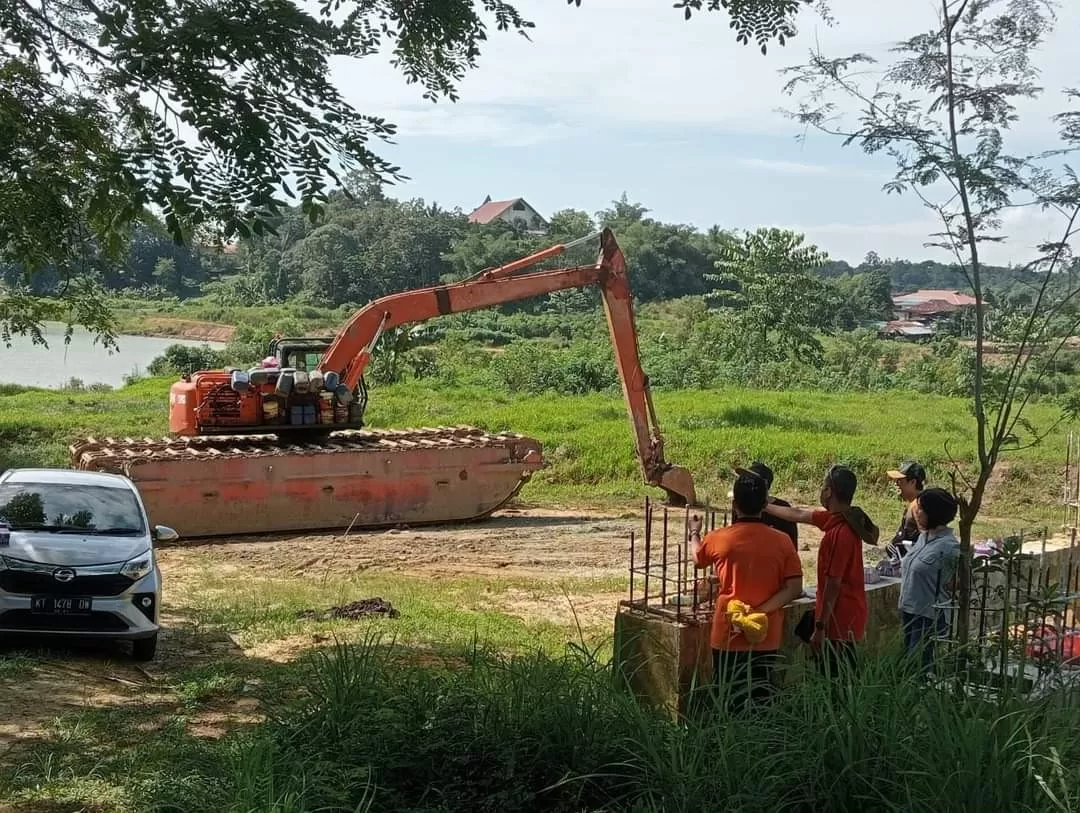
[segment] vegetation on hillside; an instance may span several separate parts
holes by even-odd
[[[101,273],[100,282],[106,290],[146,309],[174,310],[195,299],[200,310],[252,307],[294,302],[306,307],[355,309],[379,295],[462,278],[557,243],[581,237],[601,226],[612,227],[628,259],[634,293],[639,301],[648,302],[709,293],[717,260],[743,237],[719,225],[702,231],[651,217],[646,206],[623,197],[596,214],[570,209],[552,213],[547,234],[532,234],[499,221],[486,225],[469,224],[464,213],[421,200],[397,200],[386,195],[379,186],[355,176],[345,183],[350,195],[331,193],[322,220],[312,225],[299,209],[285,210],[275,222],[277,234],[241,239],[235,251],[225,254],[209,248],[175,246],[162,231],[140,226],[132,250],[122,262]],[[822,327],[852,328],[861,322],[890,318],[892,293],[923,288],[966,289],[968,283],[958,267],[935,261],[884,259],[872,252],[857,266],[825,257],[813,273],[823,278],[829,301],[820,321]],[[1029,269],[987,268],[988,297],[1000,306],[1030,305],[1033,274]],[[505,312],[536,312],[553,306],[570,312],[588,310],[596,301],[595,296],[567,292],[501,308]],[[33,291],[46,295],[58,289],[60,277],[45,272],[33,281]],[[584,251],[573,254],[573,262],[590,262],[595,258]],[[14,267],[6,270],[8,281],[18,278]]]

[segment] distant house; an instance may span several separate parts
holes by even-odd
[[[891,337],[909,339],[925,339],[934,335],[936,322],[955,313],[976,307],[977,302],[975,298],[955,290],[933,289],[926,289],[893,296],[893,319],[880,329],[882,335]]]
[[[489,195],[482,204],[468,216],[469,223],[485,225],[500,220],[511,224],[523,226],[527,231],[541,233],[546,232],[549,224],[535,209],[522,198],[517,198],[493,202]]]
[[[914,321],[933,320],[967,308],[973,307],[978,303],[974,297],[952,290],[929,289],[893,296],[894,320]]]

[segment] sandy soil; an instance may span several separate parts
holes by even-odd
[[[191,563],[207,556],[256,573],[272,572],[305,576],[373,570],[385,572],[456,576],[463,575],[542,578],[611,576],[625,573],[629,554],[629,535],[639,522],[634,518],[579,511],[541,510],[506,510],[484,522],[467,525],[341,534],[292,535],[281,537],[240,537],[184,544],[161,551],[162,567],[182,571]]]
[[[132,662],[121,645],[86,643],[71,644],[57,639],[39,642],[17,641],[7,642],[0,657],[30,657],[35,660],[0,681],[5,700],[0,720],[0,763],[8,762],[8,754],[20,744],[40,737],[56,718],[81,710],[137,706],[146,712],[146,725],[152,728],[162,724],[177,711],[179,701],[170,688],[170,677],[181,669],[226,658],[241,658],[245,654],[225,633],[214,631],[194,631],[184,618],[167,614],[157,660],[144,665]],[[221,724],[222,710],[209,709],[192,721],[195,729],[214,735],[225,731]],[[250,716],[251,699],[239,698],[228,702],[237,721]]]
[[[575,510],[523,509],[505,510],[485,522],[467,525],[357,533],[346,536],[338,534],[295,535],[282,537],[236,537],[197,543],[185,543],[161,551],[162,567],[171,569],[173,578],[207,554],[234,566],[258,572],[273,571],[303,576],[371,570],[451,576],[463,575],[544,578],[621,576],[627,573],[630,549],[629,538],[632,531],[639,533],[638,552],[644,547],[640,539],[642,519],[635,515]],[[809,564],[821,535],[814,528],[800,527],[800,540],[804,558]]]
[[[235,333],[235,326],[173,317],[155,316],[146,318],[135,332],[139,335],[167,338],[179,338],[193,340],[223,342],[229,341]]]

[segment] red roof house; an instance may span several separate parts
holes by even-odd
[[[546,231],[548,223],[537,211],[522,198],[517,198],[499,201],[492,201],[489,196],[483,203],[467,217],[470,223],[486,225],[498,220],[523,226],[529,231]]]

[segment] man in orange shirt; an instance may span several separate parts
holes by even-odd
[[[714,567],[717,580],[715,612],[711,632],[715,678],[718,685],[728,685],[733,708],[741,708],[747,703],[746,688],[750,683],[750,700],[759,701],[771,696],[771,678],[783,632],[783,607],[802,593],[802,565],[787,535],[766,525],[762,519],[762,511],[767,501],[768,487],[762,478],[748,471],[739,471],[733,490],[734,521],[730,526],[714,530],[701,539],[699,517],[691,518],[690,533],[696,565],[701,568]],[[754,644],[729,616],[728,603],[736,600],[747,605],[751,613],[764,613],[767,618],[767,628],[762,639]]]
[[[819,653],[818,663],[828,676],[837,674],[841,660],[854,666],[857,643],[863,639],[868,615],[866,597],[861,533],[865,534],[867,543],[877,544],[877,528],[856,508],[853,512],[852,503],[857,485],[856,475],[846,466],[836,465],[829,469],[822,484],[819,497],[824,511],[768,505],[765,510],[772,515],[795,522],[814,525],[823,531],[817,562],[817,581],[814,630],[810,645]],[[864,529],[858,533],[852,523]]]

